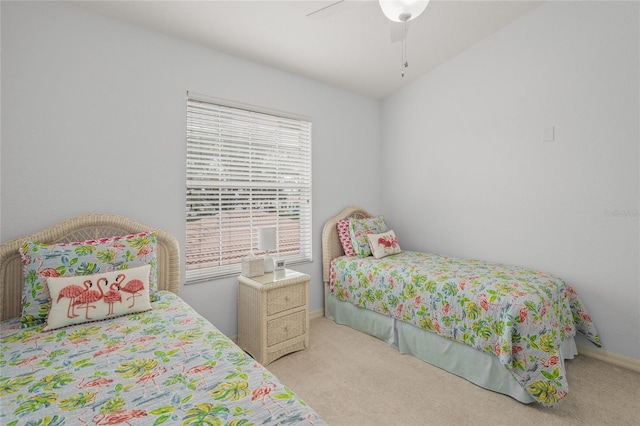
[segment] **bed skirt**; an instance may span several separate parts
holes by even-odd
[[[399,350],[403,354],[408,353],[428,363],[450,372],[486,389],[510,396],[523,403],[536,402],[516,381],[509,371],[501,364],[498,358],[474,348],[421,329],[411,324],[405,323],[375,312],[357,307],[350,303],[338,300],[332,295],[327,295],[327,317],[339,324],[347,326],[380,339]],[[566,359],[572,359],[577,353],[574,338],[566,339],[560,351],[562,362]]]

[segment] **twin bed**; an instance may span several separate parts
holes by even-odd
[[[69,220],[40,232],[4,243],[0,247],[0,347],[0,424],[9,426],[77,424],[92,425],[181,424],[185,425],[324,424],[313,409],[178,297],[180,286],[180,259],[177,241],[170,233],[150,228],[127,218],[113,215],[93,214]],[[150,281],[129,278],[134,269],[149,267],[151,267]],[[84,287],[82,294],[70,293],[75,284],[55,281],[83,274],[76,287]],[[53,298],[43,297],[43,280],[50,282]]]
[[[180,260],[178,244],[173,235],[116,215],[91,214],[71,219],[47,229],[0,245],[0,423],[7,425],[112,424],[300,424],[325,424],[304,401],[179,298]],[[347,257],[337,229],[338,222],[377,220],[368,211],[352,206],[326,222],[322,233],[325,315],[332,320],[377,337],[399,349],[493,391],[508,395],[519,401],[554,406],[569,394],[563,360],[577,354],[573,338],[577,330],[598,346],[601,340],[577,292],[555,277],[517,267],[390,249],[399,246],[393,233],[382,233],[377,240],[381,251],[375,257],[360,251]],[[149,281],[133,279],[135,270],[148,275]]]
[[[545,406],[554,406],[568,395],[568,387],[563,361],[577,354],[574,338],[576,331],[581,331],[592,343],[601,346],[600,338],[585,307],[574,290],[558,278],[519,267],[400,250],[400,244],[381,216],[376,217],[358,207],[349,207],[325,223],[322,236],[323,258],[323,277],[325,292],[325,316],[337,322],[382,339],[403,353],[408,353],[490,390],[508,395],[524,403],[537,402]],[[369,252],[364,237],[368,238],[374,257]],[[343,226],[349,226],[350,233],[342,233]],[[380,251],[376,254],[376,244],[380,244]]]

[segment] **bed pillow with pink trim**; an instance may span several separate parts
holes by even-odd
[[[350,222],[349,226],[351,241],[355,254],[360,257],[368,257],[372,254],[368,239],[366,234],[377,234],[389,231],[383,215],[380,216],[362,219],[350,218],[349,221]]]
[[[51,305],[43,331],[52,330],[70,325],[106,319],[151,309],[149,290],[150,264],[130,269],[83,276],[55,277],[47,277],[46,282],[51,299]]]
[[[351,239],[349,229],[349,219],[342,219],[337,221],[337,227],[339,239],[343,248],[345,255],[350,256],[355,256],[355,252],[351,243]]]
[[[45,280],[49,277],[79,276],[114,271],[120,271],[149,264],[151,267],[149,285],[150,297],[153,302],[157,288],[157,260],[156,256],[157,240],[157,231],[150,231],[136,234],[76,242],[51,244],[31,241],[25,242],[20,249],[24,271],[25,282],[23,287],[21,327],[27,327],[44,324],[50,308],[50,299]]]

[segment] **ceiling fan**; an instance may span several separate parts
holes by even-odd
[[[378,3],[384,15],[389,19],[390,25],[390,39],[392,43],[402,41],[402,67],[401,74],[404,78],[404,68],[408,68],[408,63],[406,57],[406,39],[409,27],[409,22],[419,16],[427,7],[429,0],[379,0]],[[361,6],[372,2],[362,1],[355,1],[337,0],[307,14],[307,18],[318,18],[343,12],[347,7]]]
[[[378,3],[385,16],[389,19],[391,42],[401,41],[405,37],[409,22],[419,16],[426,8],[430,0],[379,0]],[[371,1],[358,1],[336,0],[306,14],[307,18],[315,19],[337,14],[343,12],[348,9],[374,3]]]

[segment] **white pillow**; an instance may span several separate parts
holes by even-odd
[[[401,252],[401,249],[399,245],[395,234],[393,230],[390,230],[386,232],[378,234],[367,234],[367,236],[373,256],[378,259],[387,256]]]
[[[97,274],[62,277],[47,277],[47,284],[51,300],[51,308],[48,314],[46,324],[42,331],[50,330],[70,325],[110,318],[151,309],[149,289],[151,266],[145,265],[140,267]]]

